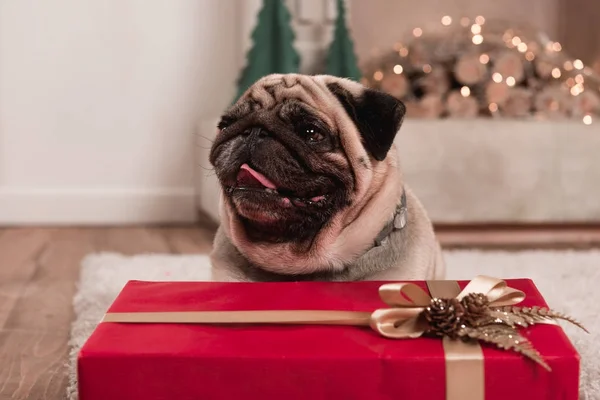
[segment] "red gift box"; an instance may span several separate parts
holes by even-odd
[[[96,329],[80,351],[78,362],[79,395],[81,400],[158,399],[236,399],[370,399],[445,399],[446,383],[445,357],[441,339],[424,337],[416,339],[387,339],[367,327],[319,325],[225,325],[152,323],[138,324],[103,322]],[[204,282],[150,282],[130,281],[110,308],[109,313],[130,312],[222,311],[251,310],[340,310],[370,312],[385,307],[377,292],[383,282],[228,283]],[[555,325],[535,325],[522,332],[534,345],[552,369],[548,371],[520,354],[483,345],[485,400],[551,399],[574,400],[578,398],[579,356],[561,328]],[[524,291],[527,297],[519,306],[547,306],[531,280],[506,280],[509,286]],[[425,282],[416,282],[423,289],[427,288]],[[461,289],[468,283],[460,281]]]

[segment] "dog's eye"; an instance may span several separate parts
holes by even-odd
[[[322,141],[325,137],[325,135],[315,127],[307,127],[303,130],[306,132],[304,132],[306,139],[309,143],[316,143]]]
[[[225,115],[224,117],[223,115],[217,126],[217,129],[222,130],[224,130],[235,122],[235,119],[231,117]]]

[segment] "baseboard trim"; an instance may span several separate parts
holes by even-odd
[[[92,188],[88,189],[54,188],[0,188],[0,225],[97,225],[173,223],[185,223],[194,222],[198,219],[194,188],[183,187],[167,188],[136,189],[122,188]]]

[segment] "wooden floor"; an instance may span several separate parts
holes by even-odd
[[[205,229],[191,228],[150,228],[62,229],[10,229],[0,230],[0,399],[63,399],[67,382],[64,367],[68,352],[68,341],[70,324],[73,319],[72,302],[81,259],[88,253],[98,251],[113,251],[131,255],[150,252],[173,253],[207,253],[211,247],[212,233]]]
[[[66,383],[64,366],[67,358],[69,329],[73,319],[72,302],[81,259],[90,252],[107,251],[118,252],[131,255],[152,252],[180,254],[207,253],[210,249],[213,233],[212,229],[194,227],[120,228],[0,228],[0,399],[64,399]],[[504,228],[491,229],[439,227],[438,236],[444,247],[521,248],[526,247],[581,247],[600,246],[600,228],[577,227],[570,229],[545,228],[541,227],[524,229]]]

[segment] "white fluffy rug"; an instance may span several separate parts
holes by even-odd
[[[592,333],[588,335],[568,326],[564,327],[582,356],[581,400],[600,400],[600,342],[597,334],[600,330],[600,296],[595,292],[600,281],[600,251],[536,251],[514,252],[448,251],[445,255],[448,266],[448,279],[471,279],[480,273],[505,278],[532,278],[552,308],[572,315],[583,322]],[[70,384],[67,395],[70,400],[77,399],[75,368],[74,364],[77,353],[119,291],[128,280],[157,280],[162,281],[209,280],[208,257],[202,256],[145,255],[128,257],[112,254],[95,254],[87,257],[83,262],[78,292],[74,300],[76,318],[72,327],[70,365],[69,363]]]

